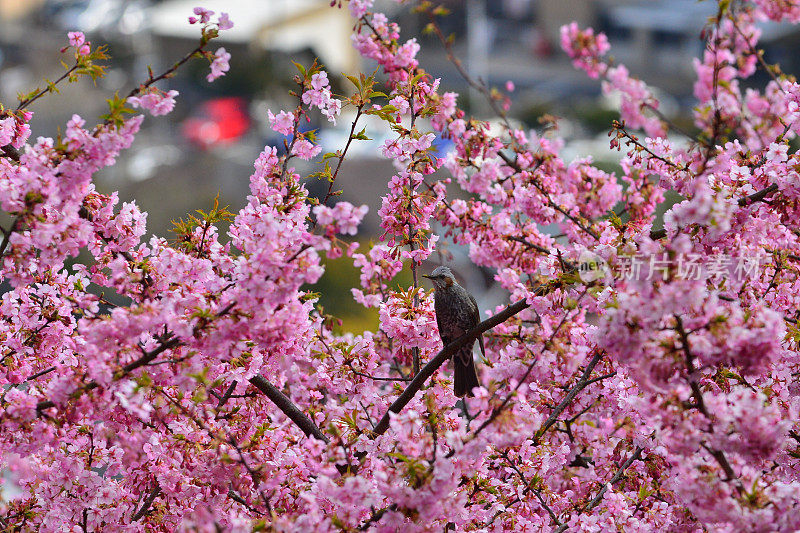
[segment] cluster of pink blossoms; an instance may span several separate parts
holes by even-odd
[[[82,32],[78,31],[73,32],[68,33],[69,46],[74,47],[77,54],[84,56],[90,54],[90,49],[91,43],[86,41],[85,36]]]
[[[154,116],[164,115],[169,113],[173,110],[175,103],[175,97],[179,95],[179,91],[171,90],[164,92],[154,87],[150,87],[139,96],[129,97],[127,101],[135,108],[140,107],[149,111]]]
[[[200,7],[196,7],[193,11],[195,16],[190,16],[188,20],[190,24],[199,24],[203,25],[202,30],[204,37],[211,38],[213,35],[206,32],[213,31],[217,32],[231,29],[234,25],[227,13],[221,12],[215,23],[211,21],[216,12]],[[209,54],[211,72],[206,77],[208,82],[212,82],[216,79],[224,75],[230,69],[229,62],[231,55],[224,47],[220,47],[214,54]]]
[[[343,234],[356,235],[358,226],[368,211],[368,206],[364,205],[356,207],[348,202],[339,202],[332,208],[322,205],[315,206],[312,211],[316,216],[318,225],[332,227],[335,232]]]
[[[618,174],[600,171],[589,158],[564,160],[562,139],[506,126],[499,135],[458,107],[457,94],[439,91],[439,81],[418,66],[416,40],[400,41],[400,28],[363,0],[350,2],[358,51],[379,64],[387,82],[380,92],[363,78],[357,94],[334,99],[326,73],[316,66],[301,74],[295,109],[267,113],[273,129],[287,136],[285,156],[267,145],[254,163],[246,205],[236,214],[218,208],[178,226],[175,240],[146,235],[146,213],[94,188],[93,176],[133,143],[142,115],[89,127],[74,115],[59,141],[43,137],[26,146],[27,111],[0,118],[0,206],[9,216],[2,227],[0,276],[11,289],[0,296],[0,469],[21,494],[0,493],[2,527],[21,530],[376,531],[793,531],[800,528],[797,494],[800,489],[800,332],[800,225],[798,157],[789,142],[797,135],[797,85],[777,70],[763,91],[742,86],[759,65],[757,20],[799,20],[790,2],[722,2],[706,33],[707,49],[696,65],[695,141],[681,149],[665,137],[671,126],[657,115],[655,92],[606,59],[606,36],[570,24],[562,30],[562,45],[578,67],[603,80],[603,90],[622,92],[622,121],[613,127],[611,146],[626,151]],[[314,108],[334,121],[343,105],[383,119],[394,134],[379,153],[395,164],[380,211],[383,240],[356,254],[357,241],[347,242],[367,210],[345,202],[328,205],[338,173],[320,162],[320,172],[332,182],[329,196],[313,201],[291,159],[316,157],[321,149],[297,125]],[[474,264],[491,270],[513,304],[488,311],[496,323],[484,333],[486,357],[478,362],[481,386],[464,403],[453,396],[450,371],[434,366],[440,349],[431,294],[419,282],[423,262],[450,245],[466,247]],[[763,257],[752,277],[667,275],[584,279],[577,272],[588,253],[616,267],[628,256]],[[343,333],[315,304],[314,286],[323,273],[322,252],[334,258],[344,249],[361,273],[353,304],[379,308],[379,328],[359,334]],[[130,101],[156,115],[171,111],[177,93],[153,88],[150,83]],[[198,7],[189,22],[203,24],[203,40],[230,26],[229,18]],[[440,159],[431,145],[437,133],[453,141],[454,151]],[[213,76],[227,70],[228,52],[208,53]],[[656,213],[670,190],[681,195],[658,227]],[[79,52],[86,39],[76,34],[69,39]],[[542,228],[556,224],[558,238]]]
[[[31,133],[29,122],[34,114],[29,111],[23,111],[20,116],[6,116],[0,120],[0,146],[12,145],[14,148],[19,149],[26,143]]]
[[[336,124],[336,117],[340,114],[341,108],[341,101],[333,97],[329,85],[329,81],[325,70],[312,74],[310,82],[311,88],[303,93],[302,102],[310,107],[316,107],[325,115],[330,122]]]

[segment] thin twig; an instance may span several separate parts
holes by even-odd
[[[393,377],[373,376],[363,372],[356,371],[351,369],[353,374],[373,380],[378,381],[395,381],[408,382],[412,380],[412,378],[404,377]]]
[[[490,415],[478,428],[470,437],[475,438],[500,415],[505,408],[510,402],[512,398],[527,379],[535,366],[537,359],[534,359],[528,366],[525,373],[517,380],[517,384],[513,390],[509,392],[499,406],[495,407]],[[558,325],[544,344],[542,348],[542,352],[549,348],[556,336],[567,321],[570,316],[571,312],[566,312],[560,321]],[[578,302],[585,296],[588,291],[588,287],[581,295]]]
[[[76,59],[76,64],[70,68],[56,80],[51,83],[46,79],[45,80],[49,85],[43,89],[37,89],[37,94],[28,99],[21,100],[15,112],[19,112],[46,94],[56,91],[57,93],[56,85],[67,78],[76,70],[81,66]]]
[[[634,461],[641,459],[642,447],[637,446],[636,449],[630,458],[624,462],[608,482],[604,483],[594,498],[578,512],[583,513],[592,509],[598,505],[602,499],[609,486],[614,484],[621,479],[625,472],[631,465]],[[555,530],[555,533],[561,533],[567,529],[568,525],[567,524],[563,524]]]
[[[223,407],[231,397],[237,385],[237,381],[235,379],[229,386],[225,393],[220,397],[218,402],[217,409],[219,409]]]
[[[549,194],[537,180],[531,177],[531,182],[534,186],[545,198],[549,206],[559,212],[581,229],[596,240],[601,239],[595,231],[588,227],[551,199]],[[516,160],[505,154],[502,151],[497,154],[510,168],[519,173],[523,170]]]
[[[561,414],[573,400],[578,393],[589,384],[589,378],[594,368],[603,356],[605,352],[599,349],[587,366],[578,382],[573,386],[561,402],[554,409],[551,414],[545,422],[536,432],[533,439],[536,444],[542,436],[550,427],[556,423]]]
[[[165,351],[175,348],[184,344],[179,338],[173,336],[169,332],[162,336],[160,340],[161,344],[156,348],[150,351],[143,353],[142,357],[124,366],[114,375],[117,379],[126,375],[134,370],[150,363],[159,355]],[[95,389],[100,385],[95,381],[91,381],[74,392],[73,396],[77,396]],[[40,416],[44,410],[55,407],[55,403],[51,400],[44,400],[37,403],[36,410]],[[236,302],[232,302],[215,315],[219,318],[227,314],[234,306]],[[200,328],[196,327],[195,332],[199,331]]]
[[[373,513],[358,529],[365,532],[368,528],[369,530],[370,525],[379,521],[383,516],[387,512],[391,511],[395,511],[399,508],[397,504],[392,504],[387,507],[373,512]]]
[[[695,375],[694,360],[694,356],[691,352],[688,336],[680,316],[675,315],[676,324],[675,331],[679,334],[685,359],[687,374],[687,379],[689,383],[695,403],[693,407],[700,411],[709,422],[709,433],[713,433],[714,429],[712,421],[712,416],[704,402],[702,391]],[[737,477],[723,451],[704,446],[708,452],[712,455],[726,475],[728,480],[735,481],[736,487],[740,494],[744,492],[744,488],[741,481]]]
[[[770,194],[779,190],[778,184],[772,184],[748,196],[738,199],[738,206],[745,207],[756,202],[762,201]],[[659,240],[666,237],[666,230],[662,228],[657,230],[652,230],[650,234],[650,239],[655,240]]]

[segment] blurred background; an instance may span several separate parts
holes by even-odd
[[[168,237],[172,221],[198,209],[208,209],[216,195],[235,212],[245,203],[253,161],[266,144],[282,146],[283,137],[269,130],[266,111],[293,108],[294,102],[288,93],[295,70],[292,60],[309,66],[316,57],[328,69],[335,93],[349,90],[339,73],[372,72],[376,66],[359,58],[349,38],[353,23],[347,8],[331,8],[328,0],[0,0],[0,103],[15,108],[18,92],[27,92],[62,73],[60,48],[66,44],[66,31],[82,30],[93,44],[107,44],[112,57],[106,78],[61,86],[61,92],[34,102],[33,136],[55,136],[74,112],[93,125],[106,110],[105,98],[126,93],[146,79],[148,64],[158,74],[196,46],[200,30],[186,21],[196,5],[229,14],[235,25],[210,47],[224,46],[232,55],[230,72],[212,84],[205,81],[209,63],[196,59],[158,87],[180,91],[174,113],[164,117],[147,117],[133,147],[96,178],[102,192],[119,191],[122,202],[133,200],[148,213],[148,233]],[[698,36],[708,17],[716,12],[716,2],[689,0],[442,0],[453,13],[439,21],[445,34],[455,34],[454,49],[472,75],[502,90],[508,80],[515,84],[510,115],[517,126],[540,129],[539,118],[546,114],[559,117],[558,133],[567,140],[563,158],[591,155],[603,170],[616,171],[621,153],[609,150],[607,133],[616,114],[613,101],[601,95],[599,82],[575,70],[559,46],[559,26],[574,20],[607,33],[614,58],[657,90],[664,114],[687,130],[691,130],[693,73],[691,58],[701,54],[703,43]],[[377,213],[393,169],[376,147],[392,135],[381,123],[366,121],[367,133],[373,140],[354,143],[337,181],[343,200],[371,207],[357,239],[363,242],[376,241],[381,233]],[[377,0],[374,7],[402,25],[402,40],[415,37],[421,42],[420,65],[442,80],[440,90],[460,92],[459,104],[478,118],[492,119],[488,105],[465,84],[436,38],[420,34],[427,22],[392,0]],[[321,293],[324,310],[344,319],[345,330],[360,331],[377,323],[376,314],[362,311],[347,295],[349,287],[358,285],[358,273],[347,258],[329,263],[325,277],[314,290]],[[484,309],[503,303],[508,295],[492,287],[492,273],[473,266],[464,250],[450,246],[453,257],[447,260]],[[764,24],[762,42],[768,63],[780,62],[785,72],[798,72],[798,32],[792,25]],[[344,148],[350,127],[347,108],[335,127],[323,119],[312,122],[325,152]],[[306,184],[312,194],[324,196],[328,184],[311,180]],[[294,161],[300,174],[313,172],[315,164]],[[760,72],[747,83],[762,87],[769,78]],[[436,139],[441,154],[449,149],[448,141]],[[434,268],[437,254],[423,271]],[[398,282],[409,284],[407,271]]]

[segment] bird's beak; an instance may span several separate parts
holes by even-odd
[[[433,277],[428,275],[422,274],[422,277],[424,277],[428,279],[433,279]]]

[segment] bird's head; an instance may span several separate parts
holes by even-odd
[[[449,268],[445,266],[439,266],[429,275],[422,275],[432,281],[436,289],[442,289],[456,284],[455,277]]]

